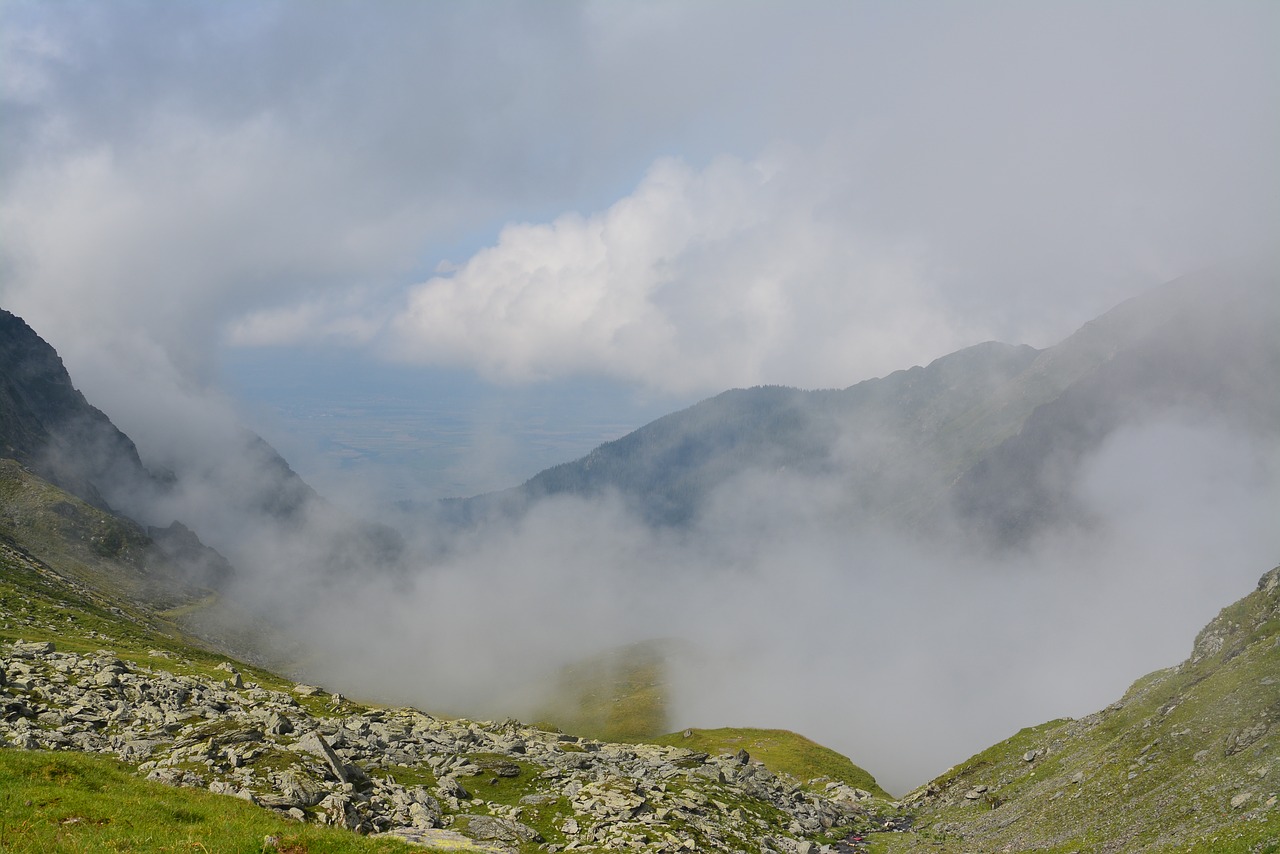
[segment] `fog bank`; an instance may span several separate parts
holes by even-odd
[[[551,684],[558,669],[616,646],[656,637],[687,641],[673,663],[671,727],[763,726],[793,729],[848,755],[899,794],[1019,729],[1057,717],[1084,715],[1110,703],[1138,676],[1184,659],[1198,630],[1280,558],[1280,534],[1273,522],[1280,503],[1280,457],[1273,443],[1258,442],[1221,424],[1174,419],[1123,429],[1089,460],[1077,497],[1096,515],[1087,525],[1046,531],[1027,549],[994,557],[967,547],[967,538],[944,530],[906,534],[889,528],[831,524],[832,493],[849,485],[770,478],[732,485],[735,501],[755,504],[757,516],[708,519],[689,532],[655,531],[630,518],[619,503],[556,499],[539,504],[511,530],[488,530],[446,560],[391,586],[366,578],[342,587],[294,626],[313,651],[309,672],[350,693],[490,716],[533,712],[545,698],[527,694],[530,685]]]

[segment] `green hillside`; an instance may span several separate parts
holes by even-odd
[[[1198,636],[1191,656],[1181,665],[1140,678],[1119,702],[1083,719],[1054,721],[1022,732],[960,764],[904,800],[915,819],[914,833],[880,836],[877,851],[979,851],[1280,852],[1280,606],[1280,566],[1263,576],[1256,591],[1223,611]]]
[[[882,790],[873,776],[846,757],[803,736],[786,730],[743,728],[692,729],[655,738],[655,743],[683,747],[695,751],[736,754],[744,750],[751,760],[759,762],[775,773],[783,773],[818,786],[831,782],[842,783],[888,800],[891,796]]]
[[[669,656],[678,654],[678,644],[661,641],[649,641],[587,657],[563,668],[557,676],[550,698],[537,713],[538,718],[566,732],[590,738],[613,741],[647,741],[669,729],[668,684],[667,672]]]
[[[821,786],[832,781],[869,792],[877,798],[890,799],[870,774],[843,755],[787,730],[742,728],[692,729],[662,735],[669,722],[667,669],[669,658],[681,654],[682,645],[672,641],[652,641],[635,644],[587,659],[563,669],[555,687],[556,702],[544,708],[540,718],[569,733],[611,741],[639,742],[670,746],[701,753],[734,755],[743,750],[772,772]]]

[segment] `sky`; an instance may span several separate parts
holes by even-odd
[[[1122,300],[1177,276],[1265,251],[1280,228],[1280,7],[1271,2],[680,2],[29,2],[0,0],[0,300],[58,349],[79,388],[137,442],[146,461],[162,467],[217,446],[242,422],[264,434],[321,491],[361,506],[497,490],[702,397],[736,386],[844,387],[989,339],[1047,347]],[[525,539],[462,560],[459,579],[479,563],[530,554]],[[637,544],[627,524],[604,524],[608,554]],[[841,544],[820,539],[796,549],[838,552]],[[1120,667],[1089,701],[1120,684]],[[920,775],[942,748],[911,766]]]
[[[133,435],[150,416],[120,385],[144,377],[153,398],[223,395],[241,408],[273,364],[291,357],[303,366],[275,391],[283,399],[316,352],[363,366],[366,381],[394,367],[446,372],[457,387],[528,390],[603,380],[627,415],[604,436],[725,388],[769,383],[840,388],[989,338],[1045,346],[1140,289],[1254,249],[1278,231],[1277,8],[1270,2],[1186,3],[585,3],[27,2],[1,2],[0,299],[58,347],[83,390]],[[358,394],[365,381],[354,376],[342,391]],[[270,418],[248,415],[271,434]]]

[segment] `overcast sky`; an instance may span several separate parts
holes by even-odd
[[[62,353],[78,385],[153,454],[192,405],[234,405],[220,363],[253,377],[253,364],[345,353],[369,375],[388,365],[449,373],[484,388],[535,390],[584,379],[611,382],[615,427],[729,387],[768,383],[840,388],[989,338],[1046,346],[1138,289],[1254,250],[1280,232],[1280,7],[1273,3],[808,3],[0,2],[0,304],[25,317]]]
[[[1046,344],[1140,288],[1241,251],[1277,233],[1280,10],[1274,3],[611,3],[1,2],[0,8],[3,113],[0,298],[62,350],[83,384],[111,395],[104,373],[140,359],[151,374],[207,383],[220,347],[328,345],[407,364],[462,367],[489,381],[519,383],[592,374],[661,392],[699,393],[761,382],[840,387],[990,337]]]

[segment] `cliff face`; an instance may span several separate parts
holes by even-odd
[[[57,352],[19,317],[0,309],[0,456],[14,458],[43,478],[91,504],[107,510],[110,495],[155,482],[143,465],[133,442],[75,388]]]

